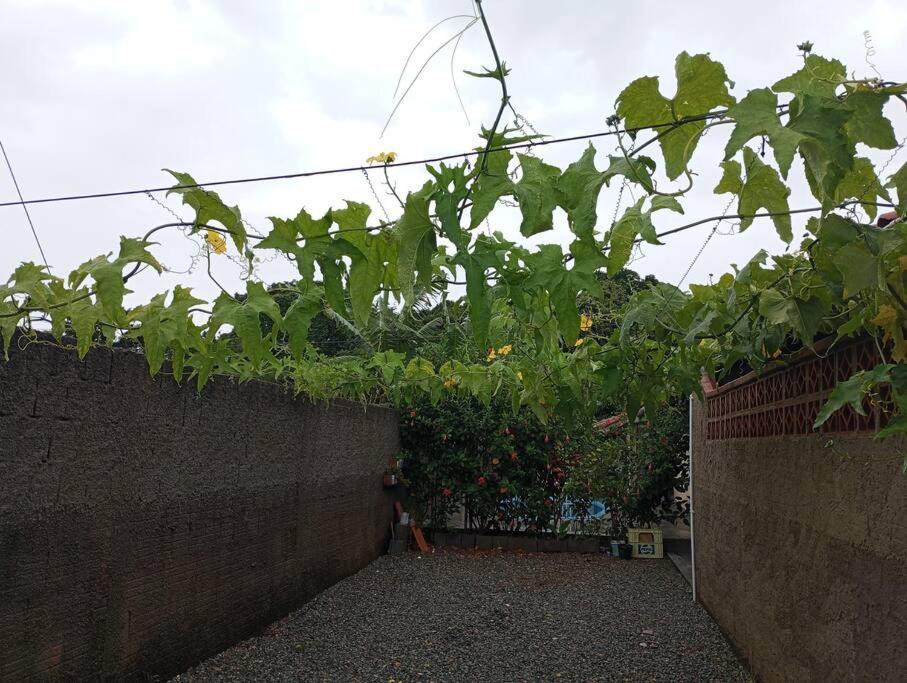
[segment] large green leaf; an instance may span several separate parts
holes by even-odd
[[[308,333],[312,320],[316,315],[324,310],[323,298],[323,291],[316,287],[312,287],[299,295],[288,309],[283,318],[282,327],[288,336],[291,352],[296,359],[300,359],[308,341]]]
[[[746,147],[744,151],[744,160],[747,168],[746,181],[742,180],[740,163],[734,160],[722,162],[724,173],[714,191],[718,194],[731,192],[739,197],[738,212],[743,216],[740,220],[741,231],[750,226],[754,219],[751,215],[763,208],[778,214],[771,217],[779,236],[786,242],[791,242],[793,236],[788,201],[790,191],[779,177],[777,171],[762,162],[750,148]]]
[[[872,147],[883,149],[894,149],[897,145],[897,140],[890,121],[885,117],[882,110],[890,96],[870,90],[863,89],[848,95],[843,102],[843,107],[852,112],[845,125],[846,132],[853,144],[860,142]]]
[[[693,55],[683,52],[676,58],[675,71],[677,82],[677,92],[671,100],[660,93],[658,77],[644,77],[636,80],[621,92],[617,100],[617,114],[623,118],[628,128],[638,128],[674,122],[689,117],[696,117],[710,112],[717,107],[734,105],[735,99],[728,91],[729,80],[723,66],[712,60],[705,54]],[[704,121],[695,121],[682,124],[672,129],[666,127],[659,130],[661,147],[665,158],[666,172],[670,179],[675,179],[685,170],[706,125]]]
[[[246,297],[243,305],[250,308],[258,314],[263,315],[271,319],[275,326],[278,327],[282,318],[279,306],[271,295],[260,282],[249,280],[246,285]]]
[[[367,204],[346,200],[346,208],[332,211],[332,215],[338,226],[338,233],[357,250],[349,255],[351,262],[348,278],[348,287],[354,321],[361,327],[366,326],[372,311],[373,299],[383,279],[386,233],[370,234],[366,228],[371,209]]]
[[[603,245],[597,241],[590,238],[591,239],[575,240],[570,244],[570,252],[574,259],[573,270],[590,274],[607,265],[607,260],[603,253]]]
[[[890,202],[890,197],[877,177],[872,162],[864,157],[856,157],[853,165],[837,186],[836,191],[835,202],[840,203],[851,198],[859,200],[863,209],[872,221],[878,212],[875,204],[879,198]]]
[[[443,235],[452,241],[459,251],[468,246],[469,238],[468,233],[462,230],[460,223],[459,208],[461,202],[467,194],[466,164],[450,167],[441,162],[439,170],[427,165],[428,170],[435,179],[436,190],[431,197],[435,203],[435,212],[440,221]]]
[[[246,295],[244,301],[238,301],[223,291],[215,302],[209,324],[209,333],[214,336],[225,325],[231,325],[242,346],[243,352],[255,367],[271,354],[270,334],[267,342],[263,336],[259,315],[265,315],[272,321],[274,330],[279,329],[282,319],[278,305],[260,282],[248,281],[246,287]]]
[[[313,259],[305,260],[303,247],[297,241],[300,237],[295,219],[283,219],[269,216],[268,220],[272,223],[272,228],[268,235],[257,245],[257,249],[273,249],[281,251],[294,257],[301,275],[307,279],[312,279],[314,272],[314,264]]]
[[[15,269],[9,279],[7,285],[1,289],[2,293],[1,299],[11,294],[27,294],[31,306],[43,307],[48,305],[51,294],[51,291],[46,283],[52,279],[45,266],[40,266],[32,262],[23,262]]]
[[[99,256],[79,266],[69,276],[70,287],[77,288],[90,276],[94,281],[93,290],[101,309],[110,322],[116,323],[122,320],[123,311],[122,304],[126,290],[123,271],[126,266],[145,263],[160,273],[163,268],[147,249],[149,243],[139,239],[121,237],[119,256],[112,260],[105,256]]]
[[[228,230],[235,245],[240,252],[244,252],[247,242],[247,235],[238,206],[229,207],[225,204],[217,193],[200,187],[185,188],[180,186],[197,184],[191,174],[164,169],[176,179],[178,185],[168,191],[168,195],[174,193],[181,195],[184,204],[189,206],[196,211],[195,223],[198,227],[215,220]]]
[[[488,153],[485,171],[480,173],[474,182],[471,194],[472,204],[470,211],[470,229],[477,227],[491,212],[500,197],[513,193],[514,186],[508,174],[508,167],[513,154],[508,150],[500,150]]]
[[[466,292],[469,303],[469,313],[474,337],[480,348],[484,348],[487,342],[491,315],[491,306],[484,266],[474,256],[464,253],[459,261],[464,268],[466,277]]]
[[[607,271],[610,278],[622,269],[629,260],[636,238],[640,237],[650,244],[660,245],[651,217],[652,213],[659,210],[666,209],[683,213],[682,207],[675,198],[664,196],[654,196],[651,201],[649,211],[643,211],[644,197],[637,201],[635,205],[627,208],[621,218],[615,223],[610,232],[609,249],[607,257]]]
[[[84,296],[88,291],[87,289],[73,290],[73,302],[66,307],[65,311],[76,338],[77,351],[80,358],[84,358],[91,347],[97,324],[100,318],[101,312],[91,299]]]
[[[129,323],[140,323],[140,328],[133,328],[130,332],[130,336],[141,338],[143,351],[151,374],[155,375],[161,368],[164,358],[164,353],[167,346],[167,340],[163,338],[160,328],[161,315],[164,308],[166,294],[162,293],[152,297],[148,303],[135,308],[129,314]]]
[[[866,289],[884,287],[884,279],[881,274],[879,258],[871,253],[862,243],[852,243],[841,247],[835,254],[833,261],[842,275],[845,288],[845,296],[852,296]]]
[[[654,192],[654,183],[651,175],[657,167],[653,159],[643,155],[633,157],[615,156],[609,156],[609,167],[603,173],[605,184],[609,184],[611,179],[617,176],[622,176],[631,182],[639,184],[649,193]]]
[[[866,415],[862,402],[869,390],[877,384],[888,381],[890,372],[893,366],[888,364],[880,364],[871,370],[858,372],[848,379],[838,383],[817,415],[813,426],[818,429],[835,411],[849,404],[859,415]]]
[[[429,181],[417,192],[409,194],[406,199],[404,212],[395,229],[398,244],[397,251],[397,278],[400,291],[407,305],[411,306],[414,300],[414,289],[417,271],[431,274],[431,254],[434,250],[435,240],[435,227],[429,216],[429,199],[434,189],[434,184]],[[429,252],[423,244],[431,247]]]
[[[560,170],[556,167],[545,163],[533,156],[518,154],[518,158],[521,164],[522,176],[520,180],[514,187],[514,193],[519,203],[522,216],[520,231],[526,237],[551,229],[553,225],[553,211],[558,203],[558,194],[555,188],[555,182],[560,175]]]
[[[778,81],[771,88],[776,92],[788,92],[800,95],[808,95],[830,99],[834,97],[836,88],[846,79],[846,70],[843,64],[837,60],[829,60],[817,55],[811,54],[806,57],[803,67],[792,75]]]
[[[796,331],[800,339],[807,345],[811,345],[824,312],[824,308],[820,299],[814,297],[806,300],[795,297],[789,297],[784,295],[776,289],[770,288],[762,291],[759,296],[759,313],[772,323],[791,327]]]
[[[644,220],[641,210],[643,199],[639,199],[635,206],[629,207],[620,219],[615,223],[610,232],[609,247],[607,258],[607,273],[611,278],[626,265],[631,255],[635,239],[642,229]]]
[[[745,143],[754,137],[763,135],[767,136],[772,148],[782,176],[786,178],[802,135],[786,127],[781,123],[778,113],[778,104],[777,95],[767,88],[751,90],[747,95],[729,110],[728,114],[736,123],[725,149],[725,160],[729,159],[741,149]]]
[[[600,191],[606,176],[595,168],[595,147],[590,143],[579,160],[570,164],[560,177],[558,177],[555,184],[559,194],[558,202],[567,213],[569,226],[574,234],[581,239],[591,239],[597,220],[596,208]]]
[[[814,195],[825,207],[833,207],[838,185],[853,165],[854,149],[844,127],[854,113],[843,108],[835,101],[830,102],[816,97],[805,95],[800,98],[797,113],[793,113],[787,127],[803,136],[798,147],[806,167],[807,177]]]

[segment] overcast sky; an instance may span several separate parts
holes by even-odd
[[[493,64],[480,24],[472,27],[459,45],[453,68],[471,124],[460,109],[451,78],[451,45],[439,53],[413,88],[382,139],[378,136],[394,104],[393,91],[408,53],[429,27],[448,16],[473,13],[469,0],[301,2],[125,2],[121,0],[0,0],[0,62],[3,66],[0,133],[26,198],[167,185],[163,167],[190,172],[200,181],[357,165],[378,151],[396,151],[402,161],[465,150],[477,145],[476,129],[491,122],[500,96],[495,81],[463,77],[462,70]],[[907,5],[896,2],[766,0],[758,3],[712,2],[486,0],[484,6],[501,54],[513,71],[509,81],[514,106],[541,132],[560,137],[603,130],[618,92],[639,75],[661,75],[665,95],[673,95],[673,62],[678,51],[705,52],[725,64],[738,98],[800,68],[796,44],[811,39],[818,54],[840,58],[856,76],[874,75],[866,62],[863,31],[870,31],[877,69],[889,80],[907,80]],[[172,217],[145,196],[32,206],[32,217],[54,272],[62,274],[96,254],[116,249],[119,235],[137,236]],[[383,215],[361,174],[353,174],[219,188],[222,196],[260,230],[268,230],[267,216],[293,216],[302,206],[317,214],[345,198],[371,203],[379,219]],[[722,212],[728,198],[712,194],[728,129],[710,131],[693,160],[698,185],[685,203],[687,216],[657,213],[659,230]],[[757,249],[784,250],[769,221],[761,220],[741,235],[714,237],[686,281],[702,282],[746,261]],[[666,247],[647,246],[631,267],[676,284],[702,245],[710,226],[674,236]],[[21,207],[0,207],[0,272],[3,278],[22,260],[40,260]],[[216,292],[201,270],[193,274],[146,275],[130,284],[141,297],[182,282],[208,297]],[[436,48],[469,22],[460,17],[443,23],[414,55],[404,83]],[[155,252],[173,270],[186,269],[196,248],[175,232]],[[582,153],[585,142],[545,147],[539,155],[563,167]],[[279,261],[259,264],[256,277],[270,282],[291,276],[293,268]],[[392,173],[401,190],[421,185],[426,172],[419,167]],[[614,186],[601,194],[600,229],[609,225],[617,196]],[[222,281],[238,287],[238,267],[222,258],[216,263]],[[0,165],[0,200],[14,200],[16,194],[6,169]],[[568,243],[563,214],[558,228],[531,241]],[[900,140],[907,132],[903,107],[888,106]],[[513,210],[503,212],[493,227],[515,235]],[[607,138],[597,142],[600,168],[613,148]],[[796,188],[791,207],[813,205],[801,188]],[[374,174],[373,180],[389,213],[395,206]],[[160,198],[181,215],[190,216],[175,197]],[[795,218],[795,235],[800,236],[804,219]],[[791,176],[803,177],[798,161]]]

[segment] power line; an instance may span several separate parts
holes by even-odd
[[[46,268],[50,273],[50,267],[28,209],[27,204],[24,200],[8,156],[3,145],[2,140],[0,140],[0,150],[2,153],[10,174],[20,201],[41,256]]]
[[[391,163],[378,166],[365,165],[301,172],[167,186],[117,191],[112,191],[26,200],[20,196],[20,201],[4,202],[0,203],[0,207],[47,203],[138,195],[178,190],[253,183],[356,172],[364,172],[432,163],[476,156],[491,152],[534,148],[541,146],[619,135],[624,133],[633,134],[647,130],[676,127],[686,124],[724,116],[728,113],[726,109],[696,116],[686,117],[681,120],[631,128],[603,131],[558,138],[545,139],[485,149],[476,149],[424,159]]]

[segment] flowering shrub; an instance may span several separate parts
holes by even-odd
[[[568,429],[561,423],[542,424],[530,410],[523,410],[514,416],[509,404],[493,401],[488,407],[473,398],[449,397],[436,406],[426,403],[402,412],[401,429],[405,480],[408,485],[409,505],[418,519],[432,528],[446,528],[450,515],[463,505],[466,527],[484,531],[496,530],[557,531],[564,527],[563,511],[567,496],[565,486],[571,471],[588,451],[592,438],[590,429]],[[573,490],[570,496],[571,510],[581,524],[591,501],[588,491]]]

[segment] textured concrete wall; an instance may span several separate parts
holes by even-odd
[[[328,408],[292,398],[276,387],[256,382],[240,386],[218,378],[200,394],[167,378],[150,379],[142,357],[128,352],[92,351],[82,363],[70,352],[35,344],[0,365],[0,680],[113,677],[173,674],[251,634],[345,576],[357,571],[385,550],[393,504],[382,488],[381,474],[398,447],[397,414],[389,409],[339,402]]]
[[[703,407],[694,411],[694,525],[697,596],[729,636],[759,678],[766,681],[903,681],[907,674],[907,477],[900,473],[907,440],[873,441],[870,433],[705,440]]]

